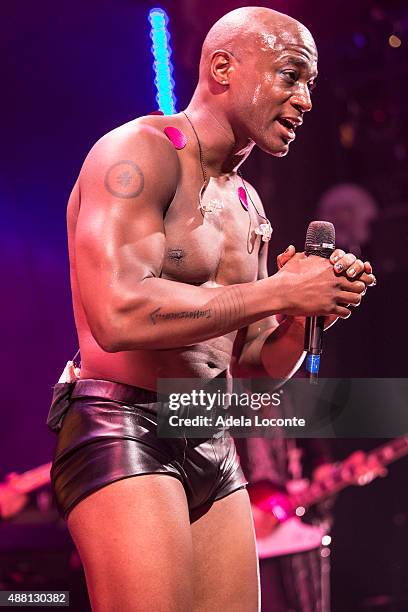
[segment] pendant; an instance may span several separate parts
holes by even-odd
[[[260,235],[263,242],[267,242],[270,241],[272,233],[272,228],[270,222],[268,221],[267,223],[263,223],[258,226],[255,230],[255,234]]]

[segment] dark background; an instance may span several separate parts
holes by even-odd
[[[156,108],[147,13],[156,4],[144,1],[28,2],[3,7],[0,21],[2,70],[2,155],[1,166],[2,237],[0,248],[3,280],[2,305],[2,431],[0,453],[0,475],[27,469],[50,460],[55,440],[44,426],[52,389],[66,361],[75,353],[77,344],[70,299],[65,219],[65,204],[87,151],[98,138],[114,127]],[[377,202],[378,214],[362,253],[374,263],[378,284],[348,321],[340,321],[327,335],[321,376],[406,377],[407,326],[405,321],[408,238],[408,149],[407,145],[408,9],[406,2],[365,0],[345,1],[276,0],[257,4],[281,10],[304,22],[314,34],[319,50],[319,83],[313,96],[314,106],[286,159],[273,159],[256,149],[243,168],[244,175],[259,189],[274,230],[269,270],[275,270],[275,258],[291,241],[301,251],[308,222],[315,218],[318,201],[326,189],[341,182],[353,182],[366,188]],[[348,489],[337,502],[333,554],[333,582],[335,610],[398,610],[406,590],[408,529],[406,459],[391,467],[389,476],[363,489]],[[199,52],[206,30],[223,14],[246,3],[225,0],[160,2],[170,15],[178,111],[185,107],[196,83]],[[333,452],[339,459],[355,448],[371,448],[377,441],[337,441]],[[387,38],[394,33],[402,39],[401,48],[391,48]],[[383,595],[376,605],[368,598]]]

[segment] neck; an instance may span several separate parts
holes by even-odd
[[[209,176],[219,176],[236,172],[239,167],[249,155],[255,143],[250,140],[240,142],[236,137],[232,128],[225,114],[221,108],[209,103],[208,99],[204,101],[197,90],[185,111],[195,128],[202,148],[205,166]]]

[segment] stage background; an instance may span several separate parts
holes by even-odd
[[[155,4],[143,1],[28,2],[3,7],[1,20],[2,92],[2,158],[1,169],[2,238],[0,248],[3,280],[1,369],[3,373],[0,476],[12,471],[22,471],[50,460],[55,438],[46,430],[45,422],[52,389],[66,361],[76,352],[77,342],[71,309],[65,221],[65,205],[87,151],[97,139],[112,128],[156,108],[147,13]],[[258,3],[286,12],[303,21],[314,33],[320,53],[318,87],[313,95],[314,109],[307,117],[287,158],[276,160],[256,150],[243,167],[243,173],[259,190],[274,229],[270,252],[270,271],[275,271],[275,257],[291,242],[302,250],[306,226],[315,217],[318,203],[325,190],[339,183],[355,183],[367,190],[376,203],[377,213],[362,254],[373,262],[379,283],[348,321],[341,321],[327,335],[321,376],[406,377],[407,312],[408,192],[407,143],[408,9],[403,1],[311,2],[299,0]],[[402,600],[408,568],[405,545],[408,540],[406,459],[391,467],[389,476],[364,489],[351,489],[341,495],[336,508],[333,555],[333,586],[337,610],[368,609],[368,599],[383,594],[391,607]],[[206,31],[223,13],[246,3],[230,1],[183,0],[159,4],[170,14],[178,110],[184,108],[195,87],[200,46]],[[336,441],[334,452],[339,459],[355,448],[370,448],[380,441],[344,441]],[[403,40],[400,48],[392,48],[387,40],[394,33]]]

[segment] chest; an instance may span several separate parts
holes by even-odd
[[[229,179],[221,184],[211,178],[202,198],[202,205],[207,208],[215,207],[214,212],[203,212],[200,207],[197,189],[181,188],[174,199],[165,217],[165,226],[166,242],[162,272],[162,276],[169,279],[199,285],[211,282],[222,285],[255,281],[257,279],[260,238],[254,231],[261,221],[250,203],[248,211],[244,209],[239,200],[236,182]]]

